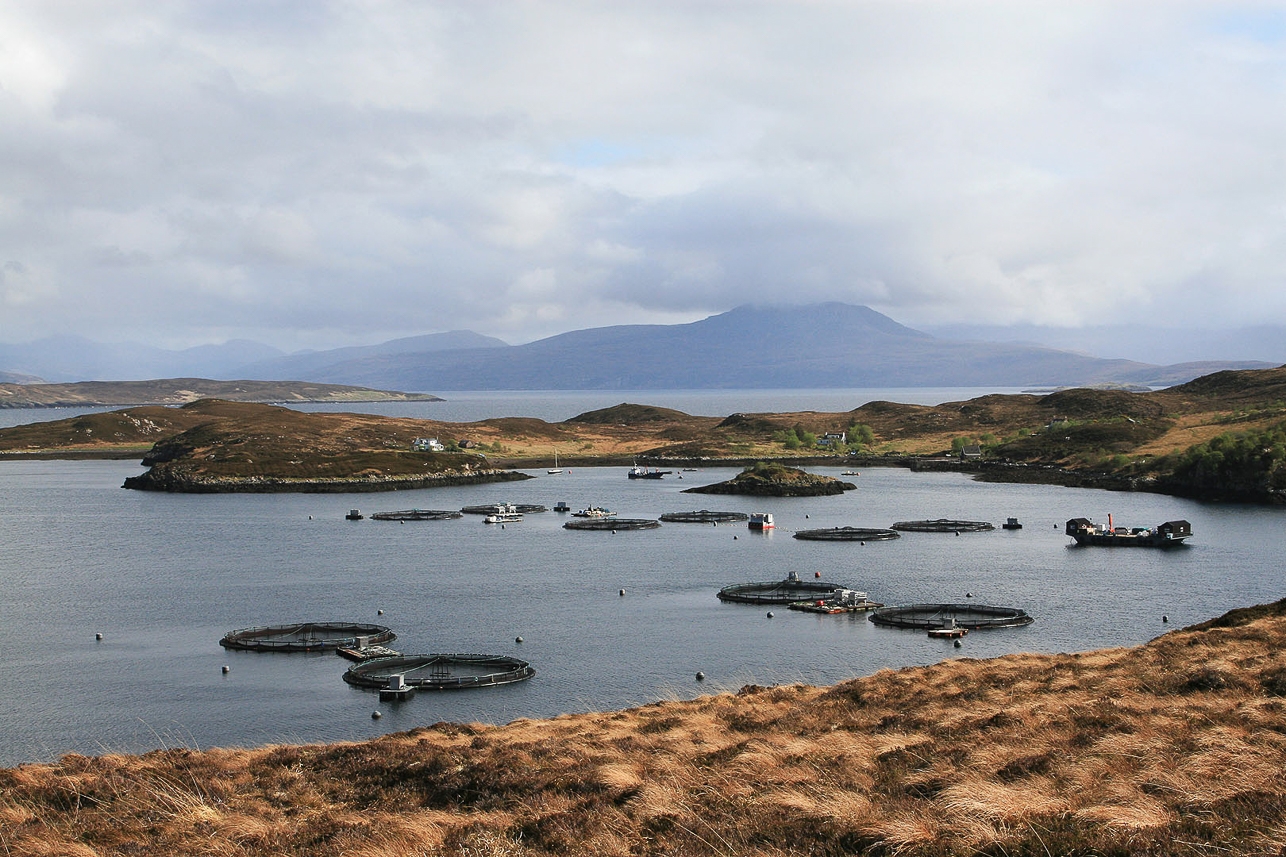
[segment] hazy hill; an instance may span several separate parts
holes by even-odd
[[[1140,379],[1156,373],[1157,367],[1126,360],[1109,360],[1033,346],[942,340],[900,324],[868,307],[837,303],[795,307],[741,307],[691,324],[614,326],[570,332],[511,348],[372,356],[331,366],[305,377],[336,383],[354,383],[420,390],[483,389],[597,389],[956,386],[1076,385]]]
[[[458,330],[397,339],[370,346],[358,346],[274,356],[238,367],[236,376],[269,379],[295,379],[312,378],[332,374],[331,367],[374,357],[396,357],[400,355],[412,360],[411,355],[431,353],[450,350],[508,348],[508,344],[502,340],[465,330]]]
[[[76,336],[56,336],[21,344],[0,344],[0,368],[12,373],[34,375],[50,382],[129,380],[136,381],[159,378],[196,377],[237,377],[230,371],[236,367],[281,355],[281,350],[250,340],[233,340],[221,345],[200,346],[183,350],[169,350],[133,343],[100,343]]]

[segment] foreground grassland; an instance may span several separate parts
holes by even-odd
[[[760,687],[612,713],[583,714],[503,725],[440,724],[363,743],[236,750],[161,750],[141,756],[64,757],[59,763],[0,770],[0,851],[6,855],[283,855],[389,857],[396,855],[773,855],[1103,855],[1282,854],[1286,839],[1286,600],[1168,634],[1138,648],[1055,655],[1014,655],[988,661],[964,659],[880,673],[831,687]]]

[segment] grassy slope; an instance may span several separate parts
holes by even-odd
[[[1061,655],[1013,655],[989,661],[965,659],[881,673],[828,688],[801,686],[758,688],[612,713],[582,714],[498,726],[442,724],[361,743],[248,750],[158,751],[141,756],[65,757],[58,763],[0,771],[0,849],[11,855],[96,854],[470,855],[1105,854],[1187,855],[1197,853],[1280,854],[1286,841],[1286,602],[1277,602],[1164,636],[1143,647]]]

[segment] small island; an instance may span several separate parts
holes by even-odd
[[[497,468],[483,454],[447,449],[435,440],[421,437],[422,421],[381,418],[367,415],[302,413],[285,407],[204,400],[179,410],[201,414],[205,418],[194,426],[155,443],[141,461],[150,470],[125,480],[124,488],[185,493],[358,492],[509,481],[531,478],[528,474]]]
[[[775,462],[758,462],[730,480],[710,485],[686,489],[684,493],[729,494],[756,496],[792,497],[836,495],[857,488],[854,484],[831,477],[813,474]]]
[[[139,381],[90,381],[60,384],[0,383],[0,408],[42,408],[120,406],[149,404],[166,405],[181,405],[205,398],[217,398],[229,401],[271,403],[360,403],[386,401],[443,401],[440,397],[425,393],[408,393],[355,386],[294,381],[268,381],[246,380],[224,381],[199,378],[180,378]]]

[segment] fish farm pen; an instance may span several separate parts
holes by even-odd
[[[874,541],[895,539],[900,537],[899,533],[891,529],[846,527],[802,530],[793,534],[794,539],[824,541]]]
[[[343,675],[344,681],[358,687],[370,689],[384,689],[394,685],[410,687],[419,690],[453,690],[502,685],[527,680],[535,674],[535,670],[525,661],[513,657],[479,654],[449,653],[380,658],[353,665]]]
[[[980,532],[994,530],[994,526],[987,522],[949,520],[945,519],[930,520],[904,521],[894,523],[891,528],[898,531],[915,532]]]
[[[621,530],[641,530],[659,528],[661,525],[659,521],[652,519],[596,518],[570,520],[563,525],[565,529],[574,530],[614,531]]]
[[[463,518],[463,513],[459,511],[429,510],[412,509],[406,510],[374,513],[370,515],[371,520],[394,521],[416,521],[454,519]]]
[[[791,572],[786,579],[780,581],[736,584],[725,587],[716,594],[721,601],[755,604],[788,604],[796,602],[822,599],[845,587],[839,584],[817,580],[801,580],[795,572]]]
[[[537,504],[486,504],[462,507],[461,512],[466,514],[491,515],[507,511],[523,514],[543,513],[549,510],[546,506]]]
[[[309,622],[305,623],[248,628],[230,631],[219,640],[220,645],[228,649],[258,651],[287,652],[306,652],[331,651],[341,648],[362,648],[392,641],[397,637],[390,628],[380,625],[344,622]]]
[[[691,523],[721,523],[746,521],[750,518],[747,513],[733,512],[725,512],[701,510],[702,511],[678,512],[663,513],[660,517],[660,521],[664,522]]]
[[[987,605],[962,603],[924,603],[880,608],[872,612],[869,618],[873,623],[886,627],[921,630],[933,630],[947,628],[960,628],[972,630],[1026,626],[1033,622],[1034,618],[1021,609]]]

